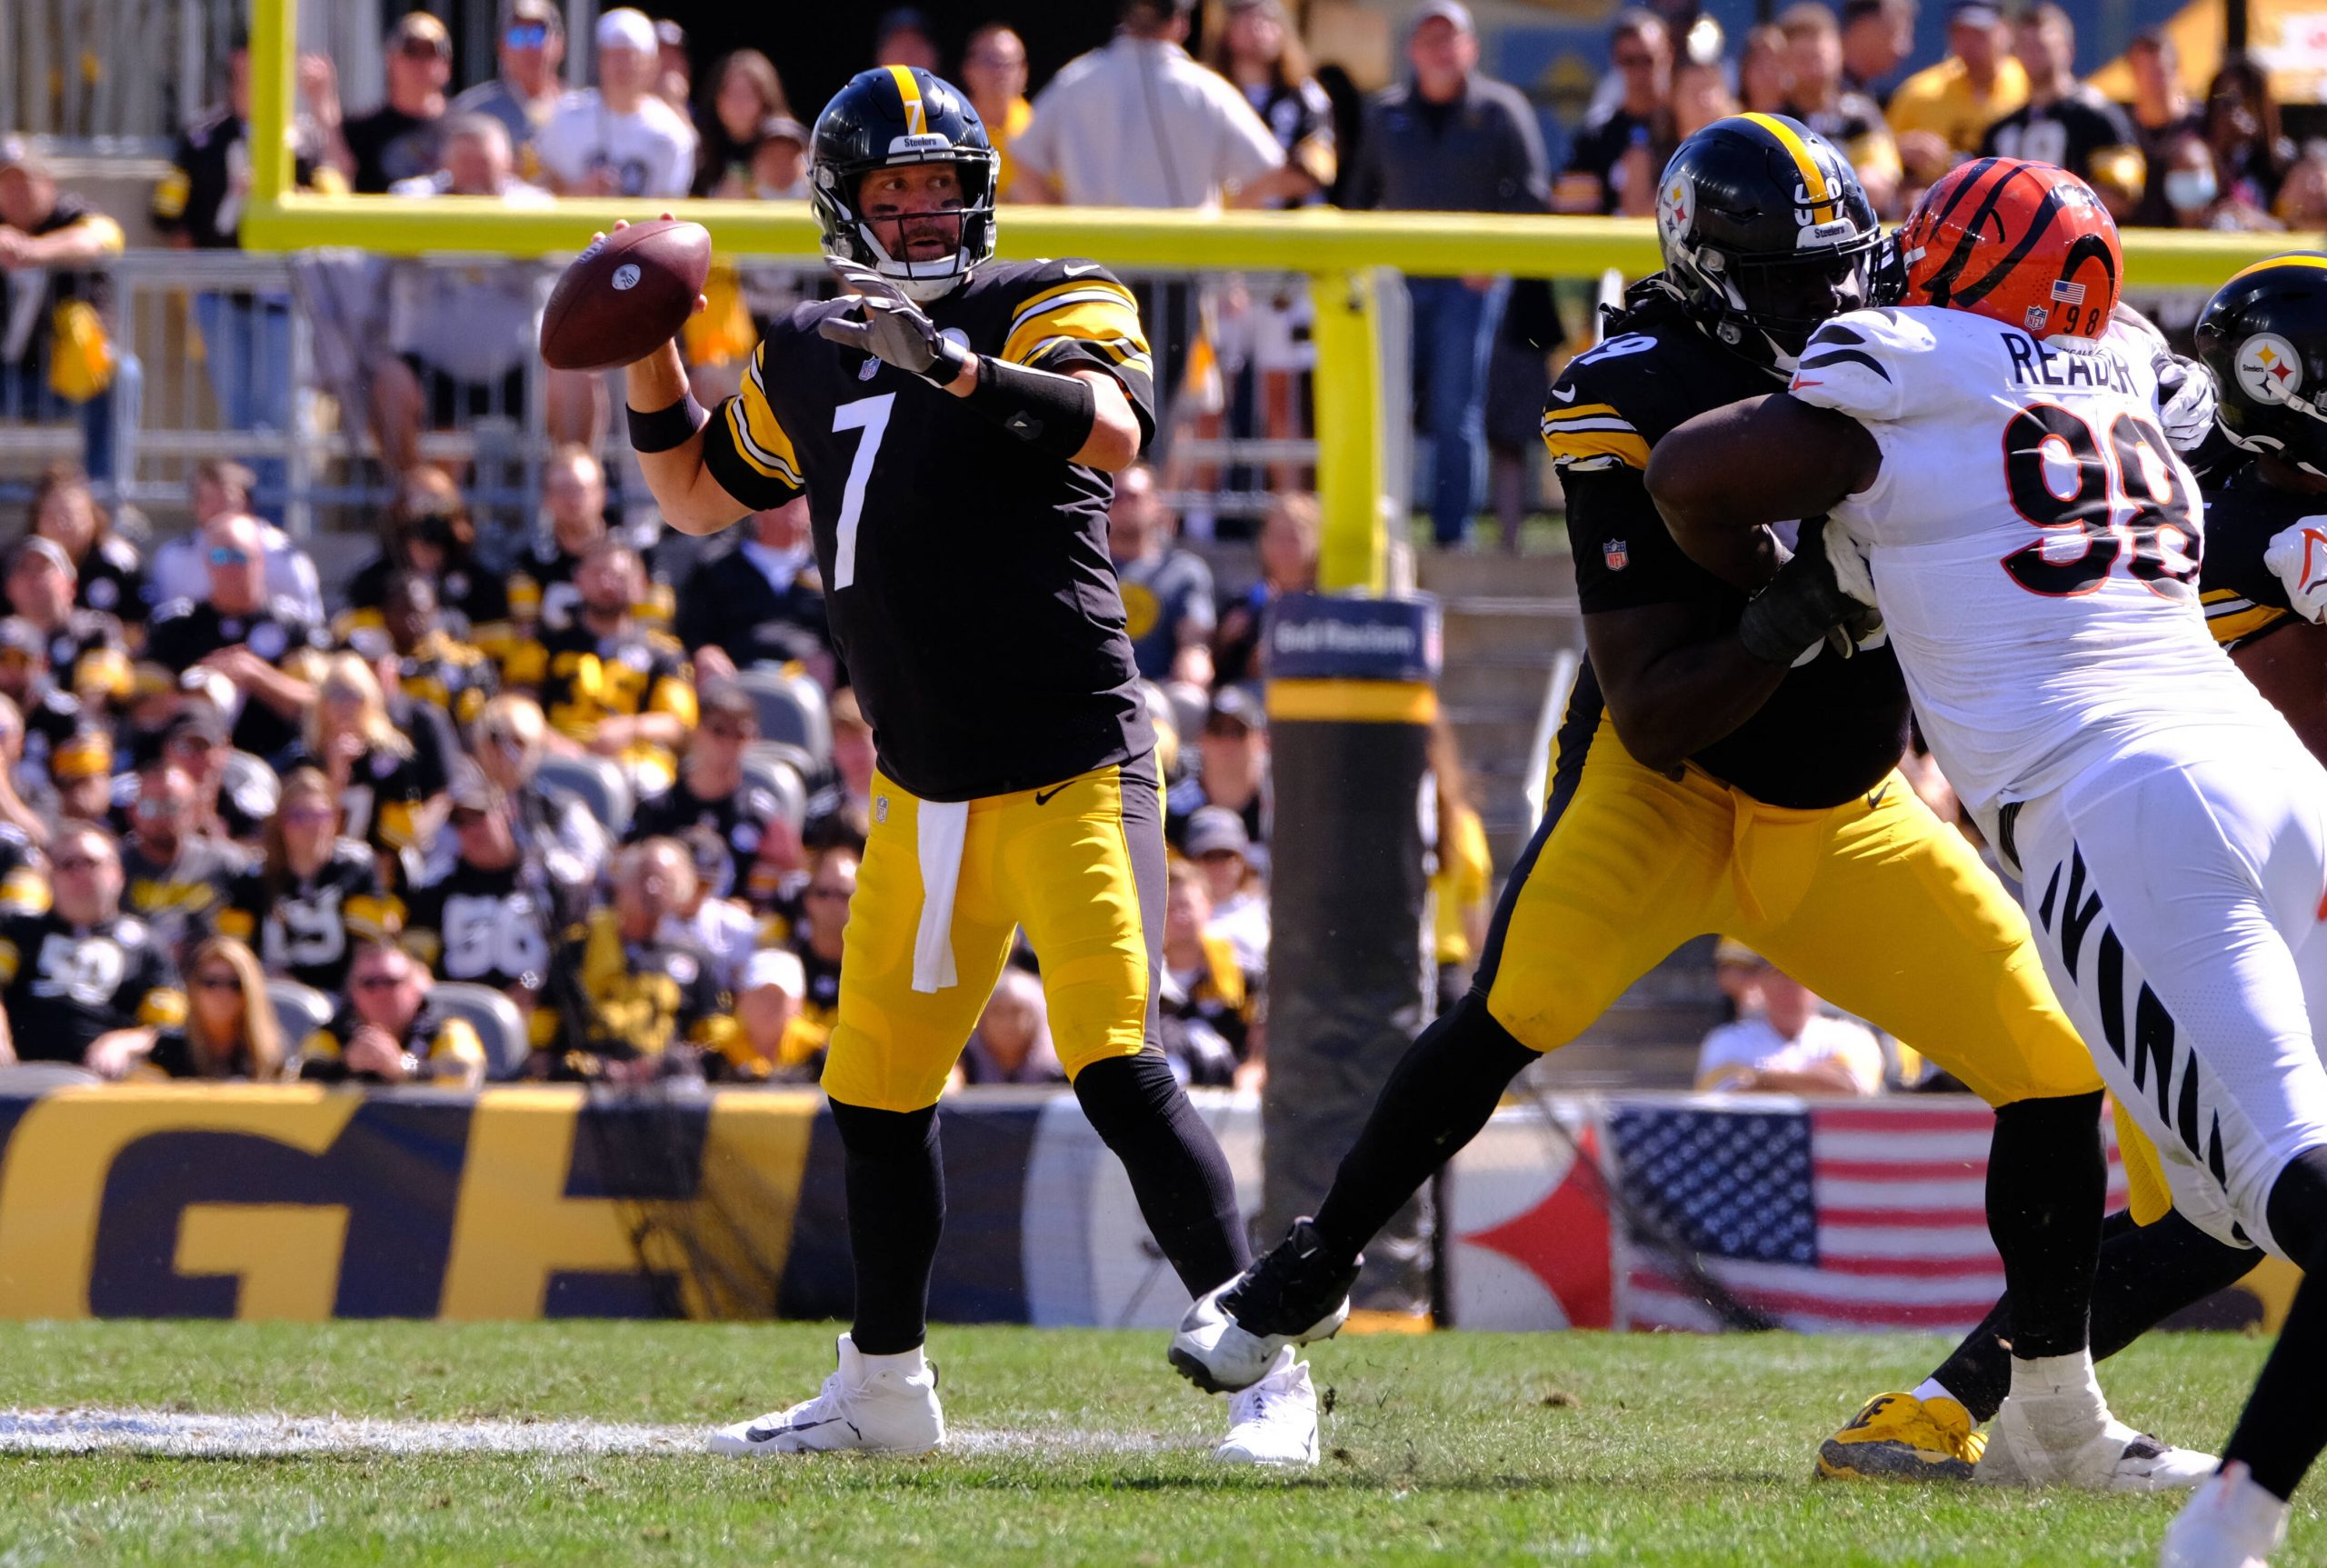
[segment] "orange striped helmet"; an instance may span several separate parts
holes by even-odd
[[[2042,339],[2054,335],[2095,336],[2103,329],[2120,296],[2122,255],[2115,224],[2091,188],[2062,167],[2031,161],[1990,156],[1958,166],[1930,189],[1898,234],[1907,285],[1903,303],[1956,308],[1989,316]]]

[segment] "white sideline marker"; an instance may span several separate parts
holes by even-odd
[[[356,1453],[405,1455],[488,1453],[560,1455],[704,1454],[708,1426],[637,1424],[562,1419],[532,1420],[423,1421],[345,1416],[295,1416],[277,1413],[224,1414],[85,1407],[0,1410],[0,1453],[75,1454],[110,1452],[179,1457],[238,1458]],[[956,1428],[950,1433],[945,1452],[956,1453],[1068,1453],[1147,1452],[1193,1444],[1150,1434]]]

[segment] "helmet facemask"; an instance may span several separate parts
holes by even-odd
[[[1692,295],[1707,325],[1723,345],[1789,377],[1813,333],[1833,316],[1876,304],[1874,273],[1880,234],[1855,235],[1839,245],[1785,255],[1738,255],[1712,245],[1696,245],[1671,263],[1695,275]]]
[[[823,230],[823,249],[827,255],[857,263],[887,277],[908,297],[924,304],[944,297],[964,281],[973,268],[992,257],[994,250],[994,195],[997,159],[991,148],[961,146],[940,135],[898,137],[888,157],[880,161],[817,165],[812,172],[811,201]],[[862,212],[861,192],[865,176],[884,168],[934,163],[950,164],[961,184],[962,205],[936,214],[869,217]],[[954,216],[960,225],[957,247],[944,255],[919,261],[893,254],[880,235],[884,228],[895,239],[918,217]],[[925,141],[925,147],[899,145]]]

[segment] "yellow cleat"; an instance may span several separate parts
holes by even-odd
[[[1902,1393],[1880,1394],[1869,1402],[1847,1426],[1821,1444],[1814,1473],[1819,1479],[1887,1479],[1914,1481],[1971,1481],[1986,1440],[1973,1430],[1968,1410],[1955,1400],[1942,1398],[1924,1400]]]

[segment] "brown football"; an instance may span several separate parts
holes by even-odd
[[[541,355],[551,367],[572,371],[596,371],[625,365],[644,357],[678,335],[705,285],[711,256],[711,236],[702,225],[689,222],[657,218],[606,234],[576,257],[558,278],[543,315],[540,336]]]

